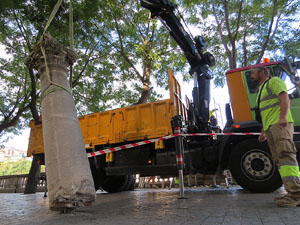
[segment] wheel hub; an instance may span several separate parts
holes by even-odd
[[[255,151],[248,152],[244,157],[243,163],[242,164],[243,168],[247,175],[255,179],[263,179],[267,177],[272,173],[272,169],[273,167],[271,158],[266,154],[265,153],[260,151],[261,150],[253,150]]]

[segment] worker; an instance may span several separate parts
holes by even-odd
[[[290,110],[290,102],[285,83],[280,78],[276,77],[270,78],[270,73],[268,69],[264,67],[261,67],[252,69],[251,74],[251,78],[259,84],[259,89],[257,97],[257,101],[262,122],[263,127],[258,139],[261,143],[267,140],[270,148],[274,163],[278,166],[280,175],[284,185],[287,194],[278,196],[275,198],[275,202],[278,206],[285,207],[295,207],[300,205],[300,179],[298,163],[296,157],[296,149],[293,140],[293,135],[294,131],[293,120]]]
[[[209,118],[211,125],[212,126],[218,126],[218,122],[216,116],[215,118],[214,112],[218,110],[216,109],[214,109],[212,110],[209,111],[210,120]]]
[[[214,110],[210,110],[209,113],[209,121],[211,125],[212,130],[216,133],[220,133],[222,132],[220,126],[218,125],[218,121],[215,115],[214,114],[215,111],[217,111],[217,109],[212,109]]]

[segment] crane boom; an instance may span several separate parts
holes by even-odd
[[[190,66],[190,74],[194,76],[195,85],[193,91],[193,102],[189,107],[189,122],[192,123],[189,127],[193,127],[193,131],[204,132],[210,131],[209,122],[209,112],[210,90],[210,80],[212,77],[207,67],[215,65],[215,61],[214,56],[208,52],[203,53],[206,47],[206,43],[201,36],[191,37],[186,31],[174,12],[177,7],[177,5],[168,0],[141,0],[141,6],[151,11],[151,17],[153,18],[158,17],[167,28],[170,34],[174,39],[182,50]]]

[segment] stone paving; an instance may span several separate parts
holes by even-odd
[[[67,224],[78,225],[84,225],[88,224],[97,225],[146,225],[150,224],[159,225],[224,225],[300,225],[300,207],[294,208],[281,208],[276,206],[273,201],[274,197],[284,190],[280,189],[276,193],[266,194],[253,194],[246,192],[239,187],[230,187],[229,189],[223,188],[186,188],[185,194],[186,199],[178,199],[179,195],[178,189],[166,190],[168,189],[140,189],[130,192],[125,192],[110,194],[98,191],[96,201],[93,206],[79,209],[69,214],[64,214],[57,212],[50,211],[48,207],[48,199],[43,197],[43,193],[27,195],[21,194],[0,194],[0,225],[63,225]]]

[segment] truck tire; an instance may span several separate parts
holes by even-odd
[[[101,170],[100,173],[100,186],[101,186],[103,190],[107,191],[109,193],[114,193],[124,191],[125,188],[128,182],[129,176],[131,175],[113,176],[108,176],[106,175],[104,170]]]
[[[136,181],[133,176],[133,180],[131,184],[128,189],[128,191],[134,191],[135,189],[135,185]]]
[[[94,183],[95,190],[97,191],[100,187],[100,181],[101,177],[100,176],[99,169],[96,168],[95,164],[93,159],[89,159],[90,167]]]
[[[89,162],[92,175],[94,182],[95,189],[96,191],[101,187],[103,190],[109,192],[107,193],[112,193],[124,191],[127,186],[128,183],[131,175],[115,176],[107,176],[104,169],[102,168],[97,168],[93,159],[90,159]],[[128,187],[129,189],[129,184]]]
[[[128,175],[128,180],[126,186],[125,186],[123,191],[132,191],[134,190],[134,186],[135,180],[133,175]]]
[[[267,142],[261,143],[256,139],[247,139],[237,144],[235,148],[232,150],[229,163],[229,168],[233,178],[238,184],[246,190],[251,192],[258,193],[267,193],[272,192],[276,190],[282,186],[282,181],[276,165],[273,162],[269,148]]]

